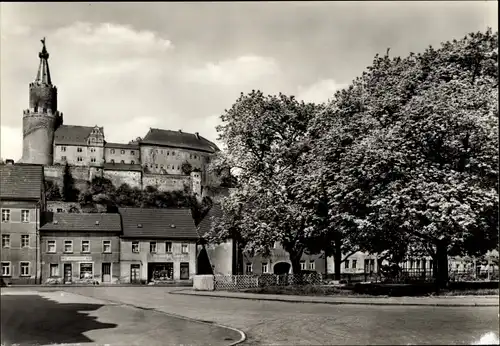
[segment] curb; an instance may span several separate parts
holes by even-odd
[[[262,298],[252,297],[220,295],[214,295],[191,293],[182,293],[186,290],[178,290],[169,292],[169,294],[174,294],[194,296],[205,297],[219,298],[240,299],[258,301],[272,301],[292,303],[306,303],[317,304],[340,305],[362,305],[385,306],[423,306],[446,307],[498,307],[500,303],[484,304],[471,303],[463,304],[454,304],[432,303],[421,303],[423,304],[399,302],[401,303],[389,302],[369,302],[351,301],[353,302],[345,301],[311,301],[295,299],[269,298],[264,297]],[[377,298],[381,300],[385,298]]]
[[[159,310],[155,308],[148,308],[139,306],[132,304],[106,299],[97,298],[78,293],[61,291],[62,292],[68,293],[80,296],[87,298],[90,298],[107,302],[120,305],[132,307],[138,309],[152,311],[160,313],[176,318],[198,323],[203,324],[214,326],[231,330],[236,332],[240,334],[241,339],[237,341],[227,345],[228,346],[232,346],[240,344],[247,340],[246,334],[242,331],[238,329],[224,325],[209,321],[198,320],[196,319],[172,313]]]

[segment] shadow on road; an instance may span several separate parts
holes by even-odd
[[[94,341],[82,334],[91,330],[111,328],[116,328],[116,324],[98,322],[95,317],[88,316],[86,312],[95,311],[104,305],[94,304],[62,304],[42,297],[38,295],[1,295],[1,334],[2,344],[37,344],[82,343]]]

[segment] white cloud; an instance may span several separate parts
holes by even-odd
[[[22,129],[8,126],[3,126],[3,124],[0,128],[0,151],[1,149],[0,157],[5,160],[6,159],[12,159],[16,162],[20,160],[22,156]]]
[[[272,76],[279,72],[279,67],[277,63],[274,59],[268,57],[252,56],[242,56],[235,59],[224,60],[217,63],[210,62],[201,67],[193,68],[189,68],[184,71],[184,76],[187,81],[202,84],[212,84],[226,86],[230,86],[243,85],[257,81],[265,77]]]
[[[326,102],[334,96],[335,92],[344,88],[348,86],[347,84],[340,84],[336,82],[332,79],[325,79],[317,82],[311,85],[306,87],[302,87],[302,86],[298,88],[297,99],[306,101],[307,102],[321,103]]]

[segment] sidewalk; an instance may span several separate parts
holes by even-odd
[[[172,294],[190,295],[242,299],[305,303],[333,304],[335,305],[344,304],[367,305],[392,305],[423,306],[446,306],[450,307],[463,306],[473,306],[494,307],[499,306],[499,296],[450,296],[428,297],[360,297],[352,296],[348,297],[344,296],[333,297],[309,296],[285,295],[262,294],[224,291],[198,291],[190,289],[181,289],[170,292]]]

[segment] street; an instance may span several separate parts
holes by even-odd
[[[245,345],[282,345],[381,344],[470,344],[478,341],[480,337],[489,332],[495,332],[498,336],[498,307],[371,306],[367,305],[332,305],[244,300],[171,294],[169,292],[180,288],[146,287],[63,287],[64,290],[73,292],[98,299],[144,307],[206,321],[211,321],[242,330],[248,336]],[[191,342],[195,344],[202,344],[207,340],[201,329],[197,334],[201,338]],[[90,337],[107,333],[105,328],[86,333]],[[116,344],[111,335],[107,340],[111,344]],[[142,323],[139,319],[127,323]]]
[[[1,339],[2,345],[11,345],[16,344],[27,345],[68,344],[83,344],[88,343],[116,345],[228,345],[240,340],[241,336],[238,332],[228,329],[169,316],[165,314],[101,301],[64,292],[11,291],[6,294],[2,288],[1,305]]]

